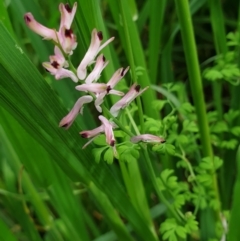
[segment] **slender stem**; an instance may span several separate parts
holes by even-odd
[[[132,125],[134,130],[137,135],[140,135],[140,133],[136,124],[132,116],[131,115],[129,110],[128,109],[127,107],[126,110],[126,111],[129,119]]]
[[[142,144],[139,145],[142,147],[142,148],[145,159],[145,162],[151,179],[155,190],[156,191],[159,198],[165,205],[172,214],[176,219],[179,223],[183,223],[183,221],[180,217],[179,215],[173,207],[168,201],[165,197],[163,193],[161,192],[157,183],[157,179],[153,168],[151,162],[148,152],[146,148],[147,147]]]
[[[176,0],[175,2],[177,7],[177,11],[181,27],[181,30],[186,59],[189,77],[190,82],[191,86],[191,90],[194,101],[197,116],[201,142],[202,146],[203,156],[208,156],[213,158],[213,153],[211,143],[209,127],[207,119],[206,107],[204,99],[203,89],[198,59],[196,46],[193,29],[188,0]],[[212,187],[216,197],[220,204],[218,187],[216,174],[212,175],[213,183]],[[220,207],[216,212],[216,218],[219,219],[220,215]]]

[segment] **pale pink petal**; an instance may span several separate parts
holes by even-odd
[[[76,76],[72,71],[62,68],[58,68],[59,66],[57,62],[49,63],[51,62],[45,62],[42,64],[45,69],[50,72],[50,74],[54,75],[57,80],[65,78],[70,78],[75,82],[77,83],[78,82],[78,78]]]
[[[45,69],[49,72],[51,73],[49,74],[55,75],[58,69],[54,67],[53,66],[50,62],[43,62],[42,64]]]
[[[91,42],[87,52],[82,60],[79,65],[77,71],[78,78],[82,80],[85,79],[87,73],[86,69],[88,65],[92,64],[99,51],[112,41],[115,38],[111,38],[107,41],[101,46],[100,45],[103,38],[102,33],[103,32],[99,32],[95,29],[93,29],[91,37]]]
[[[128,92],[117,102],[112,106],[110,110],[111,114],[116,118],[120,110],[125,108],[128,105],[138,96],[144,92],[148,87],[143,88],[145,89],[140,90],[140,85],[134,84],[133,84]]]
[[[98,135],[104,132],[104,126],[102,125],[98,127],[91,130],[86,130],[79,133],[81,136],[81,137],[86,138],[90,138]]]
[[[140,141],[144,142],[157,143],[164,143],[165,141],[165,139],[161,137],[150,134],[144,134],[136,136],[135,136],[131,138],[131,141],[134,143],[136,143]]]
[[[96,61],[96,63],[93,70],[92,71],[88,76],[85,81],[86,84],[91,84],[93,82],[97,81],[100,77],[100,75],[102,71],[107,65],[109,62],[110,61],[106,61],[104,56],[103,55],[102,53],[101,55],[99,55]]]
[[[58,43],[57,33],[56,30],[51,29],[44,26],[39,23],[34,19],[33,15],[29,12],[24,15],[24,18],[27,25],[30,29],[41,36],[45,39],[49,40],[53,40],[54,42]]]
[[[104,130],[106,137],[106,141],[110,146],[114,146],[115,144],[115,139],[113,131],[113,127],[112,124],[103,116],[101,115],[98,117],[104,126]]]
[[[65,116],[61,121],[60,120],[59,127],[63,127],[67,129],[71,126],[73,122],[79,113],[83,114],[82,113],[83,109],[83,105],[87,103],[90,103],[93,99],[93,97],[91,96],[84,96],[79,98],[71,110],[68,114],[69,115]]]
[[[78,78],[77,77],[72,71],[62,68],[60,69],[56,72],[55,78],[57,79],[57,80],[65,78],[71,78],[73,82],[77,83],[78,82]]]
[[[97,97],[94,103],[97,110],[97,111],[101,113],[102,111],[102,109],[100,105],[103,103],[103,100],[106,94],[107,94],[106,90],[105,92],[103,92],[97,95]]]
[[[129,67],[125,68],[121,68],[116,71],[111,78],[107,84],[109,86],[112,88],[114,88],[117,83],[123,78],[129,69]]]
[[[125,94],[123,92],[116,90],[111,90],[107,93],[120,96],[123,96]]]
[[[59,37],[59,41],[62,47],[62,48],[66,54],[72,55],[73,51],[77,46],[76,37],[73,33],[71,29],[67,29],[63,28],[60,31]]]
[[[61,15],[61,19],[60,28],[65,27],[63,28],[70,29],[71,27],[71,25],[73,21],[76,11],[77,7],[77,2],[75,2],[72,8],[72,10],[69,5],[70,4],[66,4],[60,3],[59,8]]]
[[[76,86],[75,89],[76,89],[80,91],[90,92],[97,93],[101,93],[105,91],[106,91],[107,86],[105,85],[107,84],[101,83],[92,83],[90,84],[84,84]]]
[[[64,67],[62,66],[66,65],[65,61],[66,62],[64,57],[61,55],[53,55],[49,57],[51,63],[55,63],[54,62],[58,63],[58,68],[57,66],[58,69]]]
[[[116,38],[114,37],[112,37],[109,39],[103,44],[99,47],[98,52],[98,53],[104,48],[111,42]]]

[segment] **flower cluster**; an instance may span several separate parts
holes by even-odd
[[[77,47],[77,42],[76,37],[71,28],[72,23],[77,9],[77,3],[74,3],[72,8],[67,4],[60,3],[59,8],[61,15],[60,26],[58,31],[54,29],[47,28],[36,21],[31,13],[25,13],[24,18],[26,23],[29,28],[47,40],[52,40],[55,46],[54,49],[54,55],[50,56],[50,62],[44,62],[43,67],[54,76],[56,80],[66,78],[70,78],[73,82],[80,84],[75,87],[76,90],[84,92],[86,94],[78,99],[69,113],[60,121],[59,126],[68,129],[72,124],[79,113],[83,114],[83,105],[93,101],[97,111],[101,113],[102,111],[102,104],[106,95],[111,94],[121,96],[123,97],[110,108],[111,115],[116,118],[119,114],[120,110],[125,108],[130,103],[138,96],[144,92],[148,87],[141,90],[139,85],[135,84],[132,85],[126,94],[115,89],[115,87],[121,79],[125,76],[129,69],[129,67],[119,69],[115,72],[107,83],[97,83],[103,70],[107,66],[108,62],[102,54],[98,55],[101,50],[114,40],[114,36],[106,41],[107,42],[102,43],[103,37],[102,32],[95,29],[94,28],[91,34],[91,42],[87,51],[76,70],[72,66],[70,70],[69,56],[73,54],[73,50]],[[96,137],[103,132],[106,137],[106,143],[110,146],[114,148],[114,153],[116,153],[115,140],[113,129],[118,127],[115,123],[101,115],[99,115],[98,119],[102,122],[100,126],[92,130],[81,131],[80,134],[83,138],[91,138],[83,147],[85,147]],[[135,143],[139,141],[159,143],[165,142],[163,139],[152,135],[147,134],[134,137],[130,140]],[[88,74],[87,67],[94,64],[92,71]]]

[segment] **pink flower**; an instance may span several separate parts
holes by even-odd
[[[112,94],[121,96],[125,94],[124,93],[113,89],[117,84],[125,75],[129,69],[129,67],[125,68],[121,68],[116,71],[108,82],[107,84],[101,83],[96,83],[84,84],[74,87],[78,90],[81,91],[90,92],[94,93],[96,97],[95,104],[96,109],[100,112],[102,112],[102,109],[100,105],[104,102],[103,101],[104,97],[108,94]]]
[[[61,14],[60,30],[61,28],[70,29],[71,27],[71,25],[73,21],[76,11],[77,7],[77,2],[75,2],[72,8],[72,10],[69,5],[70,4],[66,4],[60,3],[59,6],[59,10]]]
[[[70,78],[75,82],[78,82],[78,79],[75,74],[71,71],[64,68],[62,67],[68,67],[68,63],[67,62],[63,56],[61,52],[57,46],[56,45],[54,50],[55,54],[56,55],[50,56],[50,62],[45,62],[42,64],[44,68],[48,71],[53,75],[54,75],[57,80],[69,77]]]
[[[77,74],[79,79],[81,80],[85,79],[87,72],[86,70],[87,66],[91,65],[93,62],[98,53],[108,44],[112,41],[113,41],[114,37],[111,38],[101,45],[101,42],[103,38],[102,32],[97,32],[97,30],[95,29],[93,29],[91,38],[91,42],[87,52],[79,65],[77,69]]]
[[[143,93],[149,87],[146,87],[140,91],[140,85],[134,84],[133,84],[128,92],[117,102],[111,107],[110,112],[114,117],[117,117],[118,114],[121,109],[123,109],[131,103],[135,98]]]
[[[96,97],[98,98],[95,101],[95,106],[97,110],[101,113],[102,111],[102,109],[100,105],[103,103],[103,100],[107,93],[108,94],[113,94],[121,96],[124,95],[123,92],[119,91],[113,89],[117,84],[125,75],[129,69],[129,67],[125,67],[127,68],[121,68],[116,71],[111,78],[107,84],[107,89],[103,92],[99,94]]]
[[[59,126],[59,127],[63,127],[67,129],[71,126],[73,122],[79,113],[83,114],[83,105],[87,103],[89,103],[93,100],[92,96],[81,96],[77,101],[70,112],[69,112],[67,116],[66,116],[60,121]]]
[[[75,36],[70,28],[75,14],[76,13],[77,3],[74,3],[72,10],[67,3],[65,5],[61,3],[59,6],[59,9],[61,13],[61,18],[60,27],[58,32],[54,29],[47,28],[36,21],[31,13],[26,13],[24,16],[25,21],[28,27],[33,31],[41,36],[45,39],[50,40],[52,40],[57,44],[61,45],[62,48],[65,53],[71,55],[73,50],[76,48],[77,44],[76,40],[76,36]]]
[[[114,130],[112,129],[117,127],[115,123],[110,122],[103,116],[99,116],[99,118],[102,123],[102,125],[94,129],[90,130],[88,130],[80,132],[80,135],[84,138],[92,138],[82,147],[83,149],[89,144],[100,134],[104,132],[105,132],[106,138],[106,142],[111,146],[115,148],[115,140],[113,131]]]
[[[135,136],[131,138],[131,142],[136,143],[142,141],[142,142],[153,143],[164,143],[165,141],[166,140],[161,137],[150,134],[143,134],[141,135]]]
[[[52,40],[57,43],[58,42],[58,38],[56,30],[52,29],[50,29],[42,25],[36,21],[31,13],[29,12],[30,13],[26,13],[24,16],[25,21],[28,27],[33,31],[44,38],[44,39],[51,40]]]
[[[72,55],[73,51],[77,46],[76,37],[73,33],[71,29],[71,25],[75,15],[77,7],[77,3],[75,2],[72,9],[70,7],[68,4],[63,5],[65,4],[60,3],[59,8],[59,9],[61,13],[61,19],[59,31],[58,35],[60,44],[62,47],[65,53],[68,54]]]
[[[106,141],[110,146],[114,146],[115,144],[115,140],[113,130],[113,123],[109,122],[104,116],[101,115],[98,117],[102,123],[104,127],[104,131],[106,136]]]
[[[107,65],[109,62],[110,61],[106,61],[104,56],[103,55],[102,53],[101,55],[99,55],[96,61],[96,63],[93,70],[92,71],[88,76],[85,81],[86,84],[90,84],[97,81],[100,77],[100,75],[102,71]]]

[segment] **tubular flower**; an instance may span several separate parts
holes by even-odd
[[[111,38],[101,45],[101,42],[103,38],[102,32],[100,31],[98,32],[95,28],[92,32],[91,38],[91,42],[87,52],[86,53],[84,57],[80,63],[77,69],[77,74],[79,79],[81,80],[85,79],[87,72],[86,68],[93,63],[95,58],[100,51],[108,44],[112,41],[113,41],[114,37]]]
[[[110,112],[114,117],[117,117],[118,114],[121,109],[123,109],[132,102],[135,98],[143,93],[148,87],[143,88],[145,89],[140,90],[140,85],[134,84],[133,84],[128,92],[117,102],[111,107]]]
[[[113,128],[115,128],[117,127],[115,123],[109,122],[105,117],[101,116],[99,116],[99,118],[102,123],[102,125],[94,129],[90,130],[88,130],[80,132],[80,135],[84,138],[92,138],[82,147],[83,149],[89,144],[100,134],[105,132],[106,137],[106,141],[109,145],[114,147],[115,145],[115,140],[113,132]]]
[[[42,25],[35,20],[31,12],[24,14],[24,19],[28,27],[33,31],[44,38],[45,39],[49,40],[53,40],[54,42],[58,43],[58,38],[56,30],[48,28]]]
[[[75,82],[78,82],[78,79],[75,74],[71,71],[64,68],[62,67],[68,67],[68,64],[58,47],[55,46],[54,53],[55,51],[55,55],[49,57],[50,61],[51,62],[45,62],[42,64],[44,68],[48,71],[53,75],[54,75],[57,80],[69,77],[70,78]]]
[[[81,148],[83,149],[88,145],[100,134],[104,132],[104,126],[102,125],[94,129],[90,130],[83,131],[79,133],[82,136],[80,137],[87,138],[93,138],[91,139]]]
[[[65,5],[61,3],[59,6],[59,9],[61,13],[61,19],[59,31],[57,31],[54,29],[47,28],[36,21],[31,13],[26,13],[24,16],[25,21],[28,27],[33,31],[41,36],[45,39],[50,40],[52,40],[57,44],[61,45],[62,48],[65,53],[71,55],[73,50],[76,48],[77,44],[76,40],[76,36],[75,36],[70,28],[75,14],[76,13],[77,3],[74,3],[72,10],[67,3]]]
[[[116,71],[108,82],[107,84],[101,83],[96,83],[84,84],[77,86],[76,87],[77,90],[82,91],[89,92],[87,91],[94,93],[96,97],[95,104],[96,109],[100,112],[102,112],[102,109],[100,105],[104,102],[103,101],[104,97],[108,94],[112,94],[122,96],[125,94],[123,92],[119,91],[113,89],[117,84],[125,75],[127,72],[129,68],[129,67],[125,68],[121,68]],[[89,76],[88,76],[86,80],[87,83],[87,80]]]
[[[77,3],[75,2],[72,9],[70,8],[69,4],[66,4],[60,3],[59,8],[61,15],[61,19],[58,37],[59,37],[59,42],[63,49],[66,54],[72,54],[74,49],[77,47],[76,37],[73,33],[71,29],[71,25],[75,15],[77,7]]]
[[[59,10],[61,14],[60,30],[63,26],[66,29],[70,29],[76,12],[77,7],[77,3],[75,2],[72,8],[72,10],[69,5],[70,4],[66,4],[60,3],[59,6]]]
[[[105,58],[102,53],[101,55],[99,55],[96,61],[96,63],[93,70],[92,71],[88,76],[85,81],[86,84],[90,84],[97,81],[100,77],[100,75],[102,71],[107,65],[109,62],[108,60],[107,62]]]
[[[131,142],[136,143],[142,141],[142,142],[153,143],[165,143],[165,139],[161,137],[150,134],[143,134],[141,135],[135,136],[131,138]]]
[[[72,124],[75,119],[79,113],[83,114],[83,105],[87,103],[90,103],[93,99],[93,97],[91,96],[81,96],[77,101],[70,112],[69,112],[67,116],[66,116],[60,121],[59,126],[60,127],[65,127],[63,128],[68,129]]]
[[[123,92],[117,91],[113,89],[118,82],[124,77],[127,72],[129,68],[129,67],[125,68],[121,68],[116,71],[111,78],[107,84],[107,89],[103,92],[99,94],[96,97],[98,98],[95,101],[95,106],[97,110],[101,113],[102,111],[102,109],[100,105],[103,103],[103,100],[106,94],[113,94],[121,96],[124,95]]]
[[[104,127],[104,131],[106,136],[106,142],[111,146],[115,146],[115,140],[113,130],[113,124],[107,120],[104,116],[101,115],[98,117],[99,119],[102,123]]]

